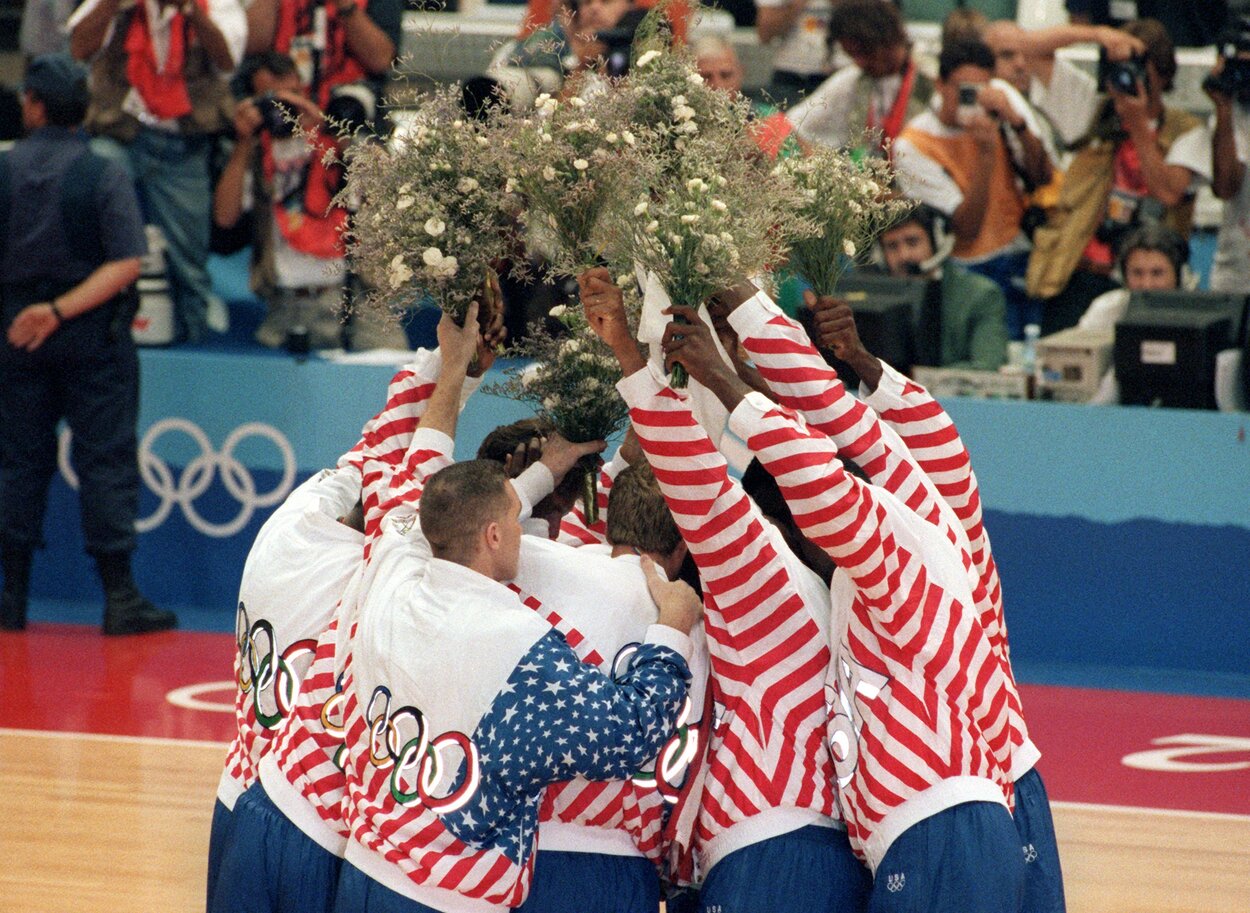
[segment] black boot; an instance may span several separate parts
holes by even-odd
[[[97,567],[104,587],[106,602],[103,627],[104,635],[127,635],[166,630],[177,627],[177,617],[171,612],[159,609],[141,594],[133,580],[130,568],[130,554],[126,552],[104,553],[95,556]]]
[[[29,584],[32,559],[32,549],[28,546],[6,542],[0,545],[0,568],[3,574],[3,590],[0,594],[0,630],[20,631],[26,628]]]

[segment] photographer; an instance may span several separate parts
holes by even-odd
[[[955,240],[953,260],[999,284],[1007,301],[1008,330],[1013,338],[1022,338],[1024,326],[1035,321],[1029,301],[1018,285],[1028,259],[1028,241],[1021,229],[1026,189],[1046,183],[1051,173],[1051,161],[1036,134],[1029,127],[1029,115],[1023,100],[989,84],[996,64],[992,50],[977,40],[952,41],[941,50],[936,88],[940,104],[911,120],[893,147],[899,185],[905,194],[930,205],[948,217]]]
[[[338,87],[352,84],[367,85],[374,96],[375,111],[402,37],[403,3],[399,0],[253,0],[247,7],[248,35],[246,49],[248,54],[262,54],[271,50],[289,56],[295,63],[301,85],[321,108],[328,111],[333,93]]]
[[[295,63],[288,57],[271,51],[261,57],[250,79],[251,98],[239,103],[235,116],[236,146],[219,180],[213,199],[213,220],[222,228],[232,228],[249,208],[252,212],[254,244],[252,287],[267,302],[268,314],[256,332],[257,342],[274,349],[288,343],[301,345],[300,331],[306,329],[309,348],[339,348],[342,328],[340,317],[345,262],[341,234],[349,216],[346,210],[331,203],[342,182],[342,167],[323,161],[327,152],[338,154],[338,141],[326,129],[323,112],[304,95]]]
[[[1215,195],[1225,201],[1223,217],[1217,240],[1217,247],[1211,280],[1211,288],[1218,291],[1243,291],[1250,272],[1250,182],[1246,182],[1246,165],[1250,158],[1250,13],[1243,13],[1235,19],[1234,29],[1221,41],[1221,52],[1214,69],[1203,85],[1214,106],[1214,121],[1211,152],[1212,186]]]
[[[505,44],[495,55],[484,76],[476,81],[475,94],[484,99],[495,93],[502,94],[514,110],[527,111],[539,94],[558,95],[584,91],[584,84],[576,78],[584,74],[600,74],[610,77],[623,76],[628,68],[630,49],[634,33],[647,11],[635,7],[633,0],[567,0],[557,11],[551,23],[518,41]]]
[[[1210,179],[1211,163],[1200,121],[1186,112],[1163,105],[1163,94],[1171,89],[1177,66],[1173,42],[1157,20],[1138,20],[1122,30],[1142,43],[1142,51],[1124,60],[1104,51],[1097,87],[1106,93],[1091,97],[1087,107],[1094,115],[1067,171],[1060,197],[1046,225],[1037,230],[1027,276],[1030,295],[1045,301],[1042,324],[1044,335],[1074,325],[1094,297],[1113,287],[1114,248],[1126,232],[1139,225],[1160,221],[1186,237],[1191,227],[1194,194],[1201,181]]]

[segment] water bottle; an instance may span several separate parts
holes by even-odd
[[[1021,366],[1028,380],[1029,398],[1036,398],[1038,394],[1038,388],[1040,373],[1037,357],[1037,344],[1040,337],[1040,326],[1034,322],[1024,326],[1024,340]]]

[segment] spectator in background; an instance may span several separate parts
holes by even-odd
[[[968,8],[960,3],[956,8],[950,11],[943,21],[940,39],[943,46],[958,40],[973,40],[982,39],[985,29],[989,25],[989,21],[985,14],[978,10]]]
[[[19,46],[24,57],[29,60],[44,54],[69,51],[69,41],[65,26],[76,5],[75,0],[27,0],[23,8],[20,29]]]
[[[1191,226],[1195,190],[1211,176],[1211,157],[1207,138],[1196,116],[1163,104],[1163,93],[1171,89],[1177,66],[1173,44],[1160,22],[1143,19],[1125,26],[1124,32],[1138,40],[1143,55],[1120,63],[1101,87],[1108,95],[1072,91],[1064,101],[1069,109],[1082,109],[1088,128],[1066,172],[1060,197],[1046,224],[1034,233],[1035,248],[1028,267],[1028,290],[1035,298],[1044,300],[1042,328],[1044,335],[1074,325],[1094,297],[1113,287],[1114,252],[1123,233],[1138,225],[1160,221],[1186,237]],[[1135,86],[1135,92],[1115,88],[1117,77]],[[1101,37],[1121,55],[1129,46],[1112,44],[1104,33]],[[1056,99],[1050,98],[1043,107],[1047,111]]]
[[[783,108],[790,108],[804,95],[815,91],[834,69],[832,50],[826,39],[835,0],[754,0],[757,12],[756,31],[760,44],[772,44],[774,49],[772,78],[766,93],[770,101]]]
[[[343,326],[340,317],[345,269],[342,233],[348,224],[348,211],[330,203],[342,184],[342,167],[324,162],[325,155],[337,156],[340,150],[336,138],[323,129],[323,112],[305,96],[294,62],[288,56],[272,52],[261,56],[249,85],[251,97],[240,102],[234,116],[237,143],[214,192],[213,219],[219,227],[229,229],[250,209],[253,215],[253,289],[267,304],[267,315],[256,332],[257,341],[272,349],[290,342],[297,346],[299,330],[306,330],[309,346],[314,349],[339,348]],[[312,142],[294,132],[296,125],[287,119],[297,116],[300,129],[314,132]]]
[[[995,65],[993,52],[981,42],[964,40],[945,46],[940,54],[936,105],[910,122],[894,146],[898,183],[905,194],[930,205],[948,217],[955,240],[953,259],[997,283],[1006,297],[1008,331],[1013,339],[1023,338],[1023,326],[1037,321],[1034,307],[1021,288],[1030,244],[1020,228],[1026,205],[1025,186],[1037,188],[1049,180],[1052,165],[1040,140],[1030,128],[1027,105],[990,83]]]
[[[41,545],[49,483],[57,467],[57,425],[64,418],[72,434],[72,463],[78,477],[83,539],[96,565],[105,593],[103,632],[111,636],[174,628],[176,616],[153,606],[139,591],[130,572],[140,488],[137,452],[139,363],[129,328],[134,312],[134,286],[146,244],[135,189],[121,166],[92,153],[80,128],[89,100],[85,69],[64,53],[37,57],[26,70],[21,112],[29,135],[5,155],[0,190],[0,324],[5,332],[0,340],[0,565],[4,575],[0,606],[0,630],[21,630],[26,626],[29,583],[34,550]],[[58,519],[57,535],[64,534],[64,517]]]
[[[732,44],[721,35],[706,35],[696,40],[691,47],[699,74],[711,88],[726,92],[735,98],[740,96],[743,82],[743,66]],[[800,153],[799,145],[792,133],[791,124],[784,114],[766,102],[751,99],[752,111],[755,119],[753,134],[761,149],[773,159]]]
[[[924,112],[934,93],[934,82],[920,71],[911,54],[911,44],[898,8],[886,0],[841,0],[835,5],[829,24],[829,42],[838,44],[854,64],[841,69],[786,114],[801,142],[841,148],[853,147],[860,154],[884,155],[907,123]]]
[[[403,1],[399,0],[253,0],[247,10],[247,52],[254,55],[271,49],[294,59],[301,81],[311,99],[323,110],[329,111],[337,87],[364,82],[373,90],[376,102],[380,102],[387,74],[395,58],[402,34]]]
[[[213,294],[206,266],[209,249],[211,192],[208,166],[213,136],[228,128],[234,105],[225,79],[240,60],[248,26],[238,0],[195,0],[183,4],[167,0],[86,0],[69,20],[72,53],[80,60],[92,60],[91,82],[92,98],[84,126],[96,136],[93,149],[124,164],[136,183],[146,219],[160,228],[167,244],[166,252],[180,340],[197,341],[209,328],[222,333],[229,327],[224,304]]]
[[[1007,360],[1006,308],[1003,293],[994,282],[944,258],[950,247],[940,243],[945,219],[931,207],[921,204],[903,220],[882,233],[879,242],[882,255],[889,273],[897,277],[923,277],[932,284],[917,326],[917,363],[941,367],[996,370]]]
[[[601,73],[619,77],[627,70],[630,40],[646,11],[634,6],[633,0],[568,0],[561,4],[550,24],[517,41],[505,44],[496,54],[485,75],[492,83],[472,89],[475,94],[483,96],[492,89],[502,92],[514,110],[528,110],[541,92],[555,96],[565,91],[565,82],[581,74]],[[569,83],[567,91],[581,91],[586,87]]]
[[[1210,285],[1216,291],[1245,291],[1250,273],[1250,183],[1246,179],[1247,164],[1250,160],[1250,89],[1235,90],[1221,77],[1232,67],[1250,68],[1250,21],[1241,32],[1228,36],[1235,51],[1234,63],[1222,54],[1210,79],[1204,82],[1204,88],[1214,104],[1211,158],[1213,192],[1224,202],[1223,217],[1217,240],[1217,247]]]
[[[1110,290],[1095,298],[1077,324],[1080,329],[1114,331],[1116,324],[1126,315],[1132,292],[1175,290],[1185,283],[1190,246],[1182,236],[1165,226],[1153,224],[1134,229],[1123,237],[1118,258],[1118,268],[1124,287]],[[1114,404],[1119,402],[1119,386],[1112,367],[1103,376],[1098,391],[1090,402],[1094,404]]]

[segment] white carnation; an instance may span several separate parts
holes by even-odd
[[[586,104],[585,100],[578,96],[574,96],[568,99],[568,103],[575,108],[583,108]]]
[[[686,186],[688,191],[693,192],[702,192],[708,190],[708,185],[700,178],[696,177],[687,181]]]
[[[685,214],[680,217],[680,221],[684,224],[697,224],[700,220],[700,216],[697,214]]]
[[[633,212],[635,216],[643,216],[648,210],[649,206],[648,202],[644,201],[636,205]]]
[[[722,201],[718,199],[713,199],[711,204],[714,209],[720,212],[724,212],[727,211],[727,205]]]
[[[577,171],[585,171],[589,166],[589,162],[583,158],[574,159],[573,166]]]
[[[695,72],[687,73],[687,81],[692,85],[697,86],[705,84],[702,76]]]
[[[433,267],[437,267],[444,261],[444,256],[440,249],[436,247],[429,247],[424,250],[422,254],[422,260],[428,266]]]
[[[423,227],[426,233],[431,236],[437,237],[443,234],[446,227],[444,222],[436,217],[432,217],[426,221]]]
[[[655,234],[658,229],[659,225],[658,220],[651,220],[645,227],[645,231],[650,234]]]
[[[507,194],[511,194],[516,192],[516,185],[515,180],[510,176],[506,181],[504,191]]]
[[[553,307],[549,310],[549,316],[560,320],[568,311],[567,305],[560,304]]]
[[[672,107],[676,108],[680,106],[685,106],[689,103],[684,95],[678,95],[673,97],[671,101]]]
[[[661,52],[657,50],[652,50],[645,53],[637,60],[636,65],[639,69],[645,67],[661,56]]]
[[[689,122],[696,116],[696,110],[685,104],[673,107],[673,118],[679,122]]]
[[[457,190],[463,193],[469,193],[479,188],[479,184],[477,180],[471,177],[463,177],[457,184]]]
[[[542,177],[547,181],[552,181],[556,179],[557,175],[556,169],[552,166],[549,165],[544,167],[542,173]]]
[[[616,144],[620,138],[618,134],[614,132],[610,132],[605,136],[605,140],[610,144]]]
[[[391,261],[389,265],[389,280],[392,288],[398,288],[412,278],[414,274],[404,261],[404,254],[398,254]]]
[[[698,126],[692,119],[678,125],[674,130],[676,133],[689,135],[698,133]]]
[[[627,145],[634,146],[636,141],[634,135],[629,131],[622,131],[621,137]]]
[[[401,195],[396,202],[396,208],[398,211],[402,211],[412,206],[415,202],[415,198],[410,195]]]
[[[844,239],[843,245],[843,249],[847,257],[855,257],[857,249],[853,241],[849,239]]]

